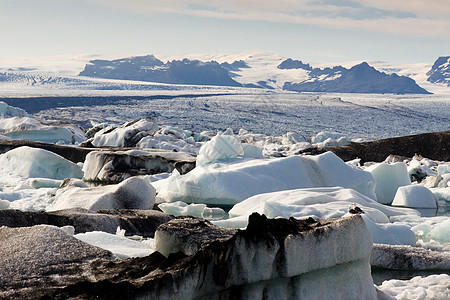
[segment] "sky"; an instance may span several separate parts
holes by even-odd
[[[93,54],[139,55],[157,53],[177,54],[190,53],[237,53],[251,51],[265,51],[309,62],[332,62],[362,60],[375,60],[402,63],[431,63],[440,56],[450,56],[450,1],[446,0],[232,0],[225,1],[213,0],[54,0],[0,0],[0,59],[28,56],[43,56]]]

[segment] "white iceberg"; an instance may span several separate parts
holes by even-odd
[[[23,146],[24,147],[19,147],[0,155],[0,170],[27,178],[47,178],[61,180],[67,178],[83,178],[83,172],[79,166],[64,158],[52,152],[42,149]]]
[[[202,146],[197,157],[197,165],[200,166],[220,160],[224,160],[226,159],[233,158],[244,155],[244,150],[242,146],[237,139],[230,135],[217,135],[207,142]]]
[[[438,208],[439,205],[437,197],[427,188],[423,186],[419,185],[411,185],[407,186],[399,187],[392,203],[392,206],[399,206],[417,208]]]
[[[183,201],[189,203],[196,203],[234,205],[254,195],[263,193],[302,188],[319,187],[330,187],[339,186],[353,189],[373,199],[377,198],[374,193],[375,183],[370,173],[349,166],[333,153],[329,152],[316,156],[293,156],[284,158],[264,159],[236,159],[230,160],[226,163],[220,162],[212,163],[205,166],[198,166],[185,175],[174,174],[158,184],[158,197],[165,202]]]
[[[376,164],[366,168],[365,170],[371,173],[374,178],[376,183],[375,192],[377,197],[377,201],[384,204],[391,204],[398,188],[402,186],[409,185],[411,184],[408,172],[407,167],[404,163],[399,162],[399,163],[390,164],[382,163]]]
[[[64,188],[57,192],[55,202],[46,209],[51,211],[77,207],[83,208],[94,211],[105,209],[151,209],[155,202],[155,190],[151,184],[147,180],[137,177],[132,177],[118,184],[113,185],[101,186],[90,188],[69,186],[68,188]]]
[[[230,228],[236,227],[241,228],[246,226],[244,216],[248,217],[251,213],[256,212],[264,214],[269,218],[288,218],[293,217],[299,219],[305,219],[311,217],[315,219],[326,219],[347,216],[349,211],[357,207],[363,211],[362,216],[371,234],[373,241],[377,243],[409,245],[415,245],[416,239],[415,235],[408,225],[396,224],[389,223],[389,217],[397,215],[420,215],[417,211],[411,209],[395,208],[383,205],[351,189],[347,189],[336,187],[330,188],[322,188],[300,189],[276,192],[256,195],[245,200],[237,204],[229,211],[230,219],[213,222],[214,224]]]

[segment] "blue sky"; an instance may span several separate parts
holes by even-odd
[[[432,62],[439,56],[450,55],[450,0],[344,0],[340,1],[324,0],[317,1],[305,0],[231,0],[227,1],[209,0],[182,1],[176,0],[0,0],[0,58],[27,56],[47,56],[73,54],[118,54],[135,55],[159,52],[172,54],[193,53],[237,53],[247,51],[267,51],[309,62],[331,62],[357,60],[378,60],[409,63]]]

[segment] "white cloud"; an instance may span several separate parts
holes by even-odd
[[[314,1],[310,0],[233,0],[224,1],[216,0],[192,0],[188,1],[180,0],[92,0],[106,6],[112,6],[149,14],[161,12],[168,12],[213,18],[247,20],[255,20],[285,23],[317,25],[323,27],[384,32],[393,34],[450,39],[450,5],[448,0],[350,0],[338,2],[327,0]]]

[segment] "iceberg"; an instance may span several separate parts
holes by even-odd
[[[411,185],[399,187],[396,193],[393,201],[391,206],[399,206],[417,208],[433,208],[437,209],[439,205],[437,197],[427,188],[423,186],[419,185]]]
[[[78,207],[94,211],[105,209],[151,209],[155,202],[155,190],[151,184],[146,180],[138,177],[133,177],[124,181],[119,184],[94,187],[93,188],[68,186],[57,191],[55,198],[54,203],[48,207],[47,211],[52,211]]]
[[[25,110],[7,105],[5,102],[0,101],[0,134],[4,137],[15,139],[53,143],[77,144],[87,139],[83,131],[79,126],[71,124],[48,122],[39,120],[29,115]]]
[[[158,130],[158,126],[153,118],[149,117],[143,119],[130,122],[118,127],[113,127],[109,126],[95,133],[92,143],[95,147],[102,147],[106,146],[115,147],[132,147],[136,145],[143,137],[148,135]]]
[[[198,166],[202,166],[219,160],[225,160],[231,158],[235,158],[244,155],[244,150],[242,146],[236,138],[230,135],[217,135],[207,142],[201,147],[196,161]]]
[[[78,165],[52,152],[43,149],[33,148],[26,146],[16,148],[0,155],[0,169],[7,172],[27,178],[46,178],[60,180],[67,178],[83,178],[83,173],[81,169]]]
[[[183,201],[189,203],[195,203],[233,205],[257,194],[292,189],[316,187],[330,187],[339,186],[353,189],[371,198],[376,199],[374,191],[375,181],[370,173],[347,165],[341,159],[331,152],[315,156],[292,156],[284,158],[264,159],[244,159],[240,158],[228,160],[224,162],[217,162],[202,166],[198,166],[184,176],[176,173],[158,184],[158,197],[164,202]]]
[[[378,202],[389,205],[391,204],[397,191],[399,187],[411,184],[408,173],[406,164],[399,162],[391,164],[381,163],[377,164],[367,167],[365,170],[371,173],[374,178],[376,183],[375,192]]]
[[[395,208],[383,205],[351,189],[346,189],[338,187],[332,188],[318,188],[290,190],[256,195],[249,198],[237,204],[229,211],[230,219],[217,221],[213,221],[214,224],[230,228],[237,225],[237,228],[245,227],[242,221],[242,216],[248,216],[255,212],[263,214],[270,218],[288,218],[293,217],[297,219],[305,219],[309,218],[318,219],[325,219],[341,217],[349,215],[349,211],[359,211],[367,226],[374,242],[378,243],[408,245],[415,245],[416,241],[415,235],[408,225],[398,224],[391,224],[388,217],[399,215],[420,215],[417,211],[411,209]]]

